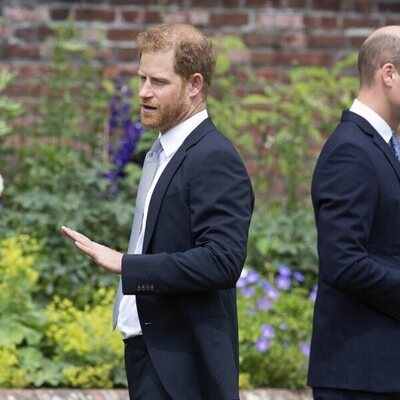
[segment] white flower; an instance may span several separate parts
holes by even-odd
[[[4,181],[1,175],[0,173],[0,198],[3,191],[4,187]]]

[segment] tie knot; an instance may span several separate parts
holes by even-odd
[[[153,144],[151,148],[148,153],[148,157],[151,157],[158,156],[161,152],[163,150],[161,142],[159,138],[153,143]]]

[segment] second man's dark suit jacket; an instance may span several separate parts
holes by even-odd
[[[154,366],[164,386],[174,400],[227,400],[238,399],[238,330],[235,286],[245,262],[248,231],[253,205],[253,193],[248,175],[241,159],[229,141],[217,131],[210,119],[205,119],[187,138],[164,170],[154,190],[149,207],[142,255],[124,255],[122,265],[122,282],[123,294],[137,294],[137,306],[144,339]]]
[[[376,392],[400,392],[400,164],[397,160],[392,149],[365,119],[349,111],[345,111],[337,128],[328,140],[321,153],[314,174],[312,186],[312,195],[318,232],[319,272],[319,285],[315,308],[308,383],[312,386]]]

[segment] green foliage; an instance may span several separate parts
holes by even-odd
[[[87,305],[79,310],[70,300],[57,297],[47,308],[46,313],[50,322],[47,333],[55,353],[53,359],[62,369],[62,375],[61,382],[67,386],[87,388],[100,387],[108,388],[117,385],[126,385],[125,373],[123,363],[123,345],[119,333],[111,331],[111,324],[110,320],[115,291],[101,288],[94,294],[94,306]]]
[[[250,229],[248,245],[248,255],[247,262],[259,271],[265,273],[269,271],[271,265],[275,265],[281,263],[289,265],[304,273],[310,273],[315,277],[318,263],[316,245],[316,231],[313,213],[309,207],[300,208],[288,214],[282,206],[276,206],[269,204],[265,205],[259,204],[254,213]]]
[[[308,354],[313,308],[313,303],[309,298],[309,290],[292,280],[292,288],[288,290],[279,290],[274,285],[274,275],[270,273],[267,280],[265,275],[244,284],[239,292],[238,301],[239,325],[240,360],[240,375],[241,387],[274,387],[295,389],[305,387],[308,361]]]
[[[4,92],[8,86],[12,83],[16,76],[16,74],[11,72],[7,69],[2,69],[0,72],[0,137],[6,135],[12,131],[12,127],[10,124],[11,121],[22,114],[23,110],[22,106],[7,96]]]
[[[42,115],[35,133],[47,137],[56,137],[78,141],[78,143],[89,144],[92,149],[101,150],[104,127],[104,112],[107,106],[105,93],[102,89],[101,67],[94,62],[96,48],[100,47],[100,42],[89,45],[82,40],[82,33],[71,20],[68,24],[51,26],[56,34],[48,44],[52,57],[52,66],[51,71],[46,82],[47,92],[42,105]]]
[[[344,72],[349,65],[354,63],[354,55],[331,69],[313,66],[293,68],[288,74],[288,80],[283,82],[279,81],[268,83],[260,94],[246,96],[242,101],[243,106],[252,108],[248,115],[248,123],[257,127],[258,134],[262,137],[261,146],[257,150],[257,175],[255,181],[256,189],[260,194],[264,193],[268,196],[268,191],[280,182],[284,182],[284,203],[288,213],[304,205],[304,198],[308,196],[311,175],[322,140],[331,132],[340,119],[341,112],[344,108],[349,107],[358,87],[358,80],[353,77],[346,76]]]
[[[5,208],[2,213],[4,224],[14,230],[31,234],[43,242],[43,250],[47,257],[43,257],[37,267],[40,271],[39,285],[41,289],[40,296],[45,302],[55,294],[65,297],[74,297],[76,304],[86,304],[92,296],[92,292],[99,284],[116,286],[115,277],[94,267],[88,258],[75,249],[73,245],[60,234],[60,225],[66,225],[85,233],[97,241],[125,252],[132,218],[136,184],[140,171],[140,167],[134,166],[129,170],[130,174],[125,180],[119,182],[119,186],[116,195],[110,195],[111,182],[100,175],[107,170],[107,166],[82,154],[67,148],[60,148],[53,145],[45,145],[26,149],[21,153],[19,168],[13,179],[13,185],[8,186],[3,199]]]
[[[85,387],[110,387],[114,385],[126,385],[122,357],[123,347],[120,336],[111,330],[110,319],[115,290],[100,289],[92,292],[94,306],[87,305],[79,310],[70,300],[57,297],[43,310],[36,301],[36,295],[40,288],[37,284],[38,278],[36,267],[42,251],[38,242],[27,235],[20,235],[0,240],[0,355],[2,362],[0,366],[0,387],[58,386]]]
[[[58,383],[57,377],[58,373],[57,368],[44,355],[43,340],[47,325],[47,321],[43,311],[33,299],[39,288],[37,284],[38,274],[35,268],[41,253],[40,244],[25,234],[0,240],[0,356],[2,360],[0,368],[0,387],[9,387],[38,386]]]

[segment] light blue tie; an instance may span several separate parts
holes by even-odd
[[[146,155],[137,194],[136,201],[135,212],[131,232],[127,254],[134,254],[137,243],[141,230],[144,213],[144,209],[146,198],[155,176],[159,163],[159,156],[162,150],[160,139],[157,139],[154,143],[150,150]],[[115,329],[118,320],[119,308],[123,296],[122,289],[122,282],[120,278],[113,310],[113,329]]]
[[[400,163],[400,144],[398,139],[395,133],[393,132],[392,136],[390,140],[390,144],[391,144],[394,150],[396,158]]]

